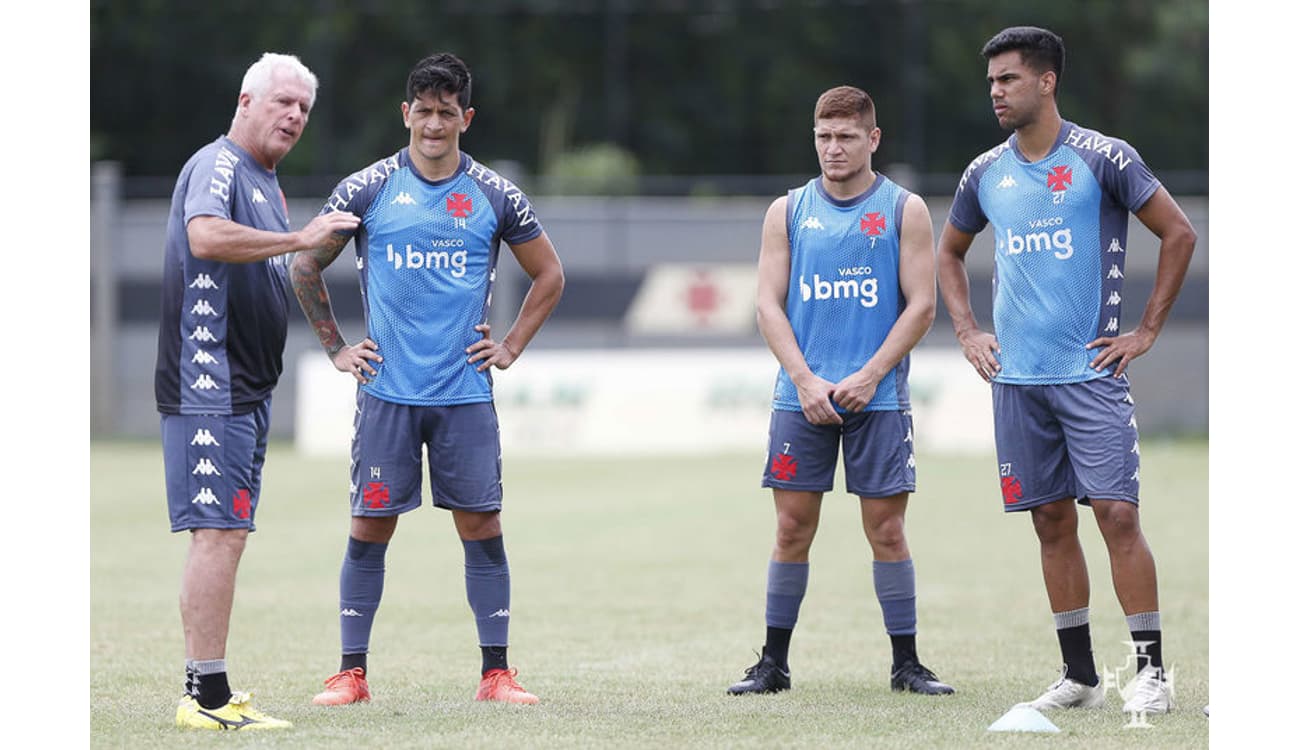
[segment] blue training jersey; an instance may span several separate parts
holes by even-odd
[[[348,211],[362,217],[355,234],[355,246],[368,336],[376,343],[383,362],[373,365],[378,373],[361,389],[382,400],[409,405],[453,405],[492,401],[492,383],[489,371],[479,372],[467,360],[466,348],[483,337],[473,327],[486,322],[501,240],[513,246],[534,239],[543,231],[526,195],[516,186],[462,152],[456,173],[433,182],[418,174],[406,148],[342,180],[320,212]]]
[[[898,278],[901,222],[908,192],[878,172],[875,182],[862,195],[843,201],[827,195],[820,177],[788,192],[786,226],[790,247],[790,280],[785,310],[803,357],[814,374],[834,384],[861,368],[881,346],[905,305]],[[866,409],[870,411],[909,409],[908,373],[909,357],[905,356],[881,381]],[[776,410],[801,411],[796,387],[782,367],[777,377],[773,406]]]
[[[1081,382],[1105,376],[1112,368],[1099,373],[1088,366],[1097,353],[1084,347],[1098,337],[1118,335],[1119,331],[1129,212],[1137,212],[1161,185],[1134,149],[1124,141],[1063,121],[1056,143],[1045,158],[1031,163],[1020,154],[1015,136],[973,160],[959,183],[949,217],[952,226],[973,235],[991,222],[995,233],[994,330],[999,343],[1001,368],[994,381],[1015,384],[1055,384]]]
[[[263,168],[251,155],[224,135],[196,152],[183,167],[174,188],[166,232],[163,269],[162,298],[155,377],[155,400],[161,413],[226,415],[247,413],[269,397],[281,374],[289,305],[286,255],[251,263],[230,263],[196,258],[191,251],[186,226],[196,216],[215,216],[260,230],[289,232],[288,210],[274,171]]]

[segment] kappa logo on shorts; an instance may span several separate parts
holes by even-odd
[[[777,480],[784,481],[789,481],[794,479],[797,473],[798,463],[795,458],[787,454],[782,453],[774,457],[771,463],[770,471]]]
[[[382,482],[368,482],[362,492],[363,498],[363,502],[367,508],[378,509],[389,507],[391,503],[389,489],[386,483]]]

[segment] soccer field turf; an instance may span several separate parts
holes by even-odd
[[[504,529],[512,576],[511,660],[523,685],[543,699],[538,706],[489,705],[472,701],[480,664],[476,633],[465,595],[462,551],[447,512],[428,507],[403,517],[388,554],[384,599],[376,619],[369,662],[372,703],[331,709],[310,706],[311,697],[338,667],[337,579],[348,527],[347,461],[302,459],[285,442],[271,445],[257,523],[241,565],[227,657],[233,688],[254,691],[260,709],[296,724],[292,731],[255,733],[257,747],[327,748],[520,747],[1010,747],[1207,747],[1210,728],[1200,709],[1208,702],[1208,491],[1206,443],[1143,443],[1143,525],[1159,568],[1165,661],[1175,680],[1177,710],[1135,730],[1112,689],[1104,710],[1048,714],[1063,732],[1053,736],[987,732],[987,727],[1017,702],[1033,698],[1058,677],[1059,655],[1028,515],[1002,513],[993,457],[918,456],[918,491],[910,502],[906,528],[918,576],[919,656],[958,693],[940,698],[895,694],[888,689],[890,649],[871,581],[870,552],[862,533],[857,501],[838,487],[824,500],[821,528],[812,550],[809,586],[791,648],[792,690],[778,695],[730,697],[724,691],[753,661],[763,639],[764,576],[775,530],[770,492],[758,487],[762,455],[616,459],[505,459]],[[188,535],[168,533],[160,448],[152,444],[104,442],[90,446],[90,746],[164,748],[212,746],[212,733],[174,729],[172,716],[183,685],[184,648],[176,598]],[[1090,566],[1093,646],[1099,670],[1125,666],[1129,635],[1111,586],[1107,556],[1089,511],[1083,510],[1080,528]]]

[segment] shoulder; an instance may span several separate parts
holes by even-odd
[[[972,178],[976,177],[1001,156],[1009,151],[1011,147],[1010,138],[975,157],[964,170],[959,188]]]
[[[1063,125],[1064,133],[1062,147],[1070,149],[1076,153],[1095,169],[1106,168],[1108,164],[1124,171],[1133,161],[1141,161],[1141,157],[1133,146],[1123,139],[1105,134],[1097,130],[1080,126],[1066,121]]]
[[[468,154],[462,153],[462,168],[465,174],[476,182],[480,188],[490,197],[497,196],[527,198],[520,188],[511,181],[492,169],[474,159]]]
[[[404,151],[400,151],[389,156],[377,160],[350,174],[340,182],[340,187],[349,183],[353,183],[359,186],[363,186],[381,183],[393,174],[405,166]]]

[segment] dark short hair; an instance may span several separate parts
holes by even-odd
[[[1021,26],[1005,28],[989,40],[981,50],[981,55],[987,60],[1008,51],[1019,51],[1024,64],[1039,73],[1051,70],[1060,78],[1063,69],[1064,47],[1061,37],[1049,30],[1030,26]]]
[[[436,95],[447,93],[455,96],[462,110],[469,109],[471,92],[471,75],[465,63],[452,53],[438,53],[422,59],[409,73],[406,89],[406,99],[408,103],[413,102],[417,96],[432,93]]]
[[[823,92],[815,104],[814,120],[829,118],[860,118],[868,131],[875,127],[875,111],[874,102],[864,90],[851,86],[839,86]]]

